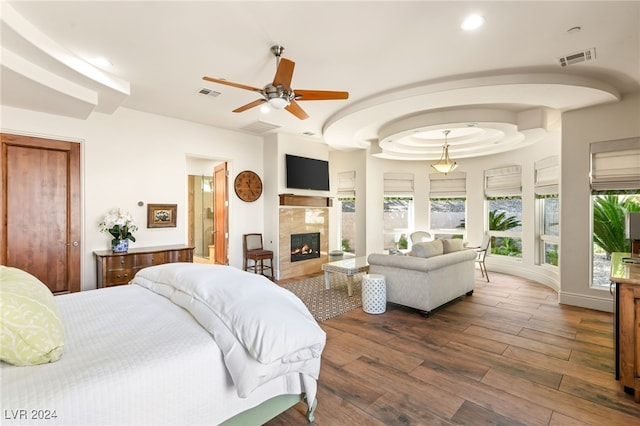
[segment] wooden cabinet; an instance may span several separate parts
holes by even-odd
[[[640,402],[640,264],[626,264],[623,260],[632,256],[628,253],[612,253],[612,264],[611,281],[616,284],[616,304],[615,308],[616,330],[616,377],[626,392],[634,394],[634,402]]]
[[[97,288],[126,284],[132,279],[136,272],[146,267],[167,263],[184,262],[193,262],[193,247],[182,245],[171,245],[169,246],[161,246],[131,249],[125,253],[114,253],[109,250],[94,252],[97,263]]]

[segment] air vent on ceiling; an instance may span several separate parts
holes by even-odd
[[[215,97],[219,96],[221,93],[222,92],[218,92],[211,89],[206,88],[202,88],[198,90],[198,94]]]
[[[559,64],[563,67],[586,61],[592,60],[596,58],[596,52],[595,48],[586,50],[575,53],[559,58]]]
[[[249,132],[258,134],[262,133],[279,128],[280,126],[265,122],[261,121],[257,121],[241,128],[243,130]]]

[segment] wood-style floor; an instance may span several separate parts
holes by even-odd
[[[635,404],[632,397],[624,393],[614,376],[614,319],[612,314],[557,304],[557,293],[547,287],[525,279],[491,272],[491,283],[484,282],[478,273],[474,294],[447,305],[426,318],[413,310],[389,304],[386,313],[379,315],[367,314],[358,309],[320,324],[327,334],[327,343],[322,360],[315,425],[437,425],[456,424],[479,425],[640,425],[640,404]],[[271,421],[268,425],[300,425],[306,423],[303,404],[299,404]]]

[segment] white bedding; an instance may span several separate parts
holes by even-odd
[[[186,263],[170,263],[140,270],[131,282],[163,295],[189,311],[200,324],[211,333],[222,350],[226,365],[235,384],[240,397],[246,397],[258,386],[287,372],[298,371],[317,380],[319,373],[319,363],[309,362],[319,358],[324,347],[326,336],[306,307],[296,296],[262,276],[245,272],[229,266]],[[315,398],[315,392],[309,389],[310,397]]]
[[[244,398],[240,398],[236,387],[223,361],[223,354],[209,332],[197,323],[189,313],[166,298],[136,284],[89,291],[56,297],[64,327],[65,347],[63,357],[55,363],[26,367],[17,367],[1,363],[0,368],[2,424],[122,425],[127,424],[215,424],[279,394],[297,394],[310,391],[315,395],[315,381],[312,376],[291,369],[257,387]],[[319,370],[320,358],[309,358],[304,366],[311,372]],[[37,418],[48,415],[48,421]]]

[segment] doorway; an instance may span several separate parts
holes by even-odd
[[[188,203],[188,244],[194,247],[194,262],[205,263],[228,264],[227,250],[228,234],[228,189],[227,163],[217,160],[192,157],[187,157]]]

